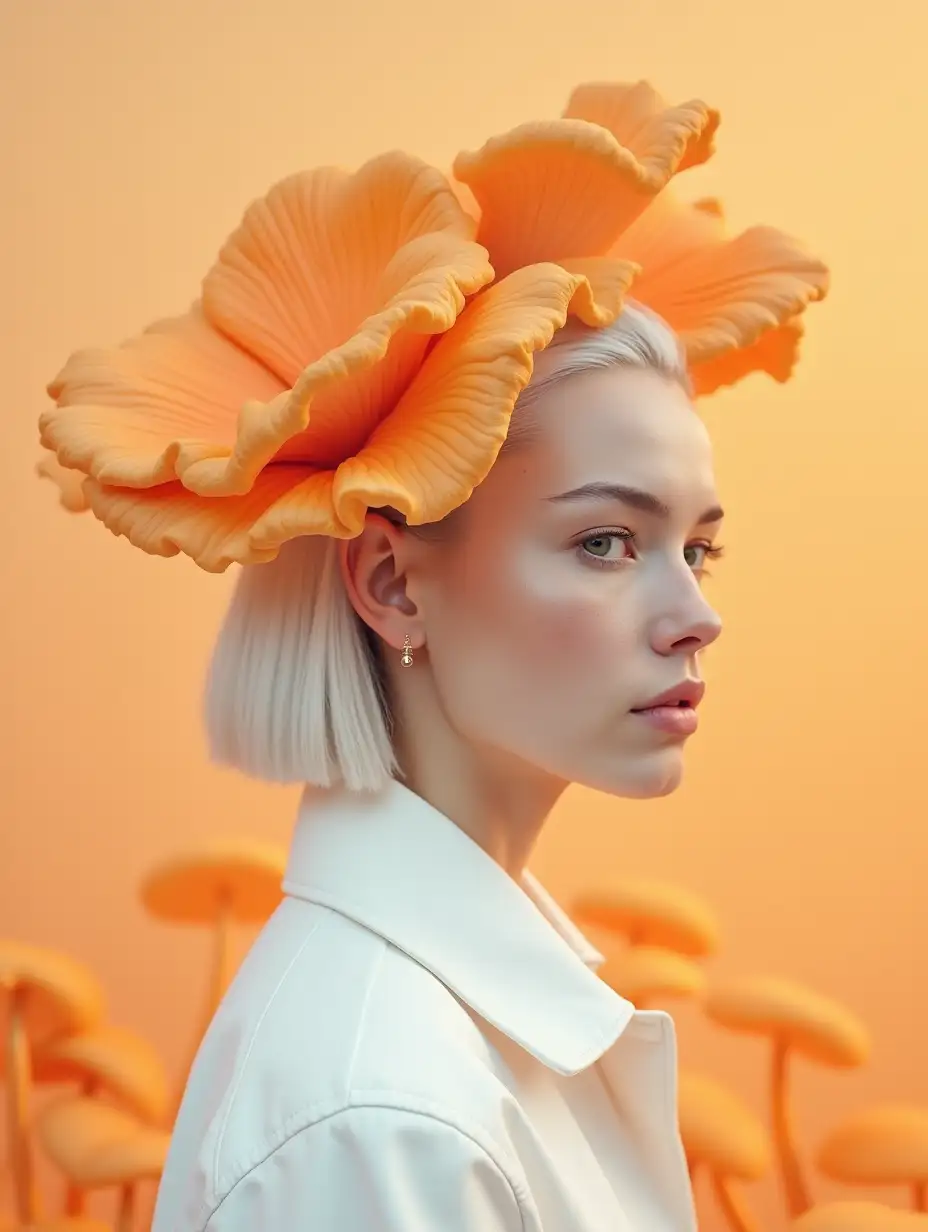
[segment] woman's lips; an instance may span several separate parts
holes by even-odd
[[[694,707],[675,705],[661,705],[631,712],[639,717],[656,729],[671,734],[683,737],[691,735],[696,731],[698,724],[698,716]]]

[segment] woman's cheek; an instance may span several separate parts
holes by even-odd
[[[581,690],[585,690],[608,677],[619,656],[616,615],[594,598],[551,598],[536,605],[531,617],[526,620],[523,636],[540,668],[548,678],[561,677]]]

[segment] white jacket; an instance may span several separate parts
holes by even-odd
[[[152,1232],[692,1232],[696,1224],[676,1113],[676,1047],[672,1019],[663,1012],[638,1012],[593,974],[600,957],[529,874],[518,884],[454,823],[398,782],[381,794],[307,791],[295,832],[281,904],[244,961],[206,1034],[189,1080],[159,1191]]]

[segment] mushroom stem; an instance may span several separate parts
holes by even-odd
[[[725,1178],[712,1171],[711,1176],[712,1186],[720,1208],[734,1232],[759,1232],[759,1226],[742,1198]]]
[[[135,1209],[135,1183],[127,1183],[121,1186],[118,1210],[115,1227],[115,1232],[132,1232]]]
[[[220,895],[215,926],[213,967],[211,976],[210,995],[207,1013],[207,1024],[212,1017],[228,986],[231,967],[231,927],[232,917],[230,896],[227,892]]]
[[[38,1218],[38,1206],[35,1186],[29,1124],[29,1106],[31,1083],[31,1060],[28,1040],[23,1016],[25,989],[14,988],[11,995],[6,1043],[8,1128],[17,1217],[22,1224],[29,1225]]]
[[[204,1018],[200,1028],[194,1039],[188,1062],[182,1073],[177,1096],[173,1107],[171,1120],[172,1124],[182,1101],[188,1077],[203,1037],[228,986],[231,967],[231,939],[232,907],[231,896],[225,891],[219,896],[215,925],[213,959],[208,998]]]
[[[69,1216],[82,1215],[86,1209],[86,1192],[74,1180],[69,1180],[66,1187],[65,1206],[65,1214]],[[97,1092],[99,1085],[95,1077],[88,1074],[80,1084],[80,1091],[82,1096],[91,1097]]]
[[[771,1101],[772,1137],[781,1172],[789,1214],[794,1220],[808,1210],[811,1204],[795,1143],[796,1139],[789,1096],[788,1079],[789,1044],[784,1038],[774,1038],[771,1078]]]
[[[914,1183],[913,1188],[913,1210],[920,1212],[928,1212],[928,1181],[921,1180]]]
[[[65,1215],[72,1216],[80,1215],[84,1213],[86,1204],[85,1199],[85,1192],[74,1181],[69,1181],[66,1188],[65,1207]]]

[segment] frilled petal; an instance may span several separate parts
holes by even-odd
[[[726,385],[757,368],[787,377],[798,337],[796,321],[809,304],[825,297],[829,280],[827,267],[791,237],[771,227],[755,226],[729,239],[718,203],[712,200],[682,205],[667,189],[615,245],[614,255],[636,261],[642,268],[635,281],[635,297],[663,316],[681,338],[692,367],[710,364],[736,351],[743,353],[715,371]],[[770,330],[777,336],[763,341]]]
[[[276,556],[281,543],[299,533],[339,534],[340,530],[332,514],[332,472],[311,472],[307,467],[279,464],[266,467],[246,495],[218,498],[194,495],[177,481],[141,491],[107,487],[88,478],[85,491],[94,515],[117,536],[125,536],[132,544],[150,554],[167,557],[183,553],[208,572],[221,573],[232,563],[255,564],[267,562]],[[282,506],[290,515],[273,515],[274,506]],[[302,514],[301,529],[292,524],[298,512]]]
[[[231,563],[254,564],[273,559],[284,542],[309,533],[351,538],[362,530],[368,508],[390,505],[405,513],[412,524],[438,519],[463,502],[488,472],[504,439],[514,403],[531,374],[533,353],[547,345],[570,313],[605,324],[615,319],[635,267],[617,260],[578,262],[574,272],[552,263],[523,269],[478,295],[437,342],[399,403],[358,454],[330,470],[276,461],[262,469],[247,494],[219,498],[193,493],[176,481],[137,491],[86,481],[85,494],[95,515],[113,532],[153,555],[186,554],[208,572],[223,572]]]
[[[721,245],[715,254],[704,253],[693,258],[689,270],[689,284],[684,292],[681,272],[680,290],[670,298],[668,290],[668,319],[678,331],[693,365],[713,360],[730,349],[751,347],[768,329],[774,329],[802,313],[809,304],[822,299],[828,290],[828,268],[795,240],[774,228],[757,226],[750,229]]]
[[[140,335],[116,347],[76,351],[47,390],[58,404],[40,415],[40,440],[45,447],[56,452],[59,463],[95,477],[100,483],[130,487],[150,487],[170,480],[203,457],[217,452],[227,454],[235,444],[239,409],[245,398],[271,399],[281,391],[281,382],[259,363],[212,329],[197,306],[184,316],[156,322]]]
[[[109,486],[148,487],[176,480],[202,496],[245,494],[262,468],[275,458],[304,461],[317,466],[337,461],[355,451],[408,382],[421,361],[430,335],[450,327],[468,296],[493,277],[484,248],[449,233],[432,233],[404,242],[378,272],[381,311],[360,322],[356,333],[303,371],[291,391],[262,364],[213,327],[198,307],[186,316],[159,323],[119,348],[78,351],[48,389],[59,403],[40,417],[41,443],[57,452],[60,463],[82,470]]]
[[[448,180],[463,210],[473,219],[475,234],[479,226],[481,212],[480,207],[470,188],[456,179],[450,171],[447,174]]]
[[[89,506],[84,490],[86,476],[83,472],[61,466],[54,454],[46,451],[36,464],[35,471],[41,477],[49,479],[55,484],[58,490],[60,504],[69,512],[78,513],[86,511]]]
[[[190,468],[181,478],[188,488],[205,496],[246,492],[261,468],[272,460],[301,461],[318,468],[331,467],[357,451],[394,404],[419,367],[432,335],[449,330],[468,297],[492,280],[493,272],[482,246],[446,233],[431,233],[402,245],[380,274],[383,309],[358,323],[353,335],[304,369],[292,388],[266,404],[254,402],[243,407],[238,442],[228,456],[207,459]]]
[[[620,108],[613,106],[619,138],[603,124],[574,116],[547,122],[528,123],[487,142],[479,151],[460,153],[454,164],[454,176],[470,188],[482,212],[477,237],[486,247],[499,277],[531,263],[603,255],[680,168],[706,155],[703,134],[718,122],[715,113],[700,103],[646,113],[643,90],[633,86],[627,120],[621,123]],[[599,99],[605,87],[589,87],[592,110],[600,115]],[[646,97],[657,107],[660,101],[653,92]],[[582,90],[574,96],[583,102]]]
[[[711,198],[691,203],[681,200],[673,186],[668,186],[653,200],[642,214],[619,238],[610,250],[613,255],[633,260],[642,267],[635,293],[640,296],[643,284],[659,284],[668,273],[672,276],[681,261],[687,261],[700,251],[724,241],[726,232],[721,203]]]
[[[634,262],[609,257],[568,258],[557,263],[564,269],[579,276],[583,280],[579,284],[569,307],[570,315],[575,316],[586,325],[599,328],[606,326],[615,321],[622,309],[629,289],[641,268]]]
[[[425,354],[431,336],[449,328],[469,297],[495,276],[485,249],[473,241],[476,222],[461,205],[446,175],[411,155],[394,152],[373,159],[354,174],[328,167],[291,176],[250,207],[203,284],[204,308],[210,320],[245,349],[260,358],[294,391],[266,405],[255,403],[244,409],[242,438],[228,461],[216,457],[192,469],[181,479],[192,491],[212,495],[245,492],[260,468],[273,458],[305,461],[317,466],[334,465],[359,447],[405,388]]]
[[[340,465],[336,473],[333,496],[337,517],[351,534],[360,532],[367,509],[389,505],[403,513],[411,525],[439,520],[463,503],[488,473],[504,441],[515,401],[531,376],[534,352],[545,348],[565,322],[575,296],[592,303],[593,295],[587,279],[556,264],[540,264],[521,269],[483,292],[470,303],[452,330],[439,339],[404,397],[357,457]]]
[[[759,369],[786,381],[796,360],[806,306],[827,294],[828,270],[788,236],[764,226],[729,237],[717,201],[681,205],[668,185],[677,173],[706,161],[712,153],[719,115],[699,100],[671,108],[646,82],[631,84],[589,83],[576,88],[561,119],[522,126],[458,157],[451,176],[399,151],[372,160],[354,174],[329,167],[290,176],[249,207],[203,283],[202,300],[184,316],[157,323],[119,347],[76,352],[48,388],[57,405],[40,418],[41,443],[49,451],[36,468],[56,483],[66,508],[89,508],[112,530],[153,555],[186,554],[208,572],[271,560],[287,540],[312,533],[348,538],[361,532],[368,509],[391,505],[416,524],[438,520],[465,502],[498,457],[518,395],[530,378],[534,360],[571,313],[592,328],[614,322],[630,289],[674,327],[686,348],[698,393],[708,393]]]
[[[423,286],[421,262],[407,260],[403,250],[424,237],[440,235],[461,240],[473,240],[475,225],[442,172],[413,156],[397,151],[373,158],[353,174],[332,166],[309,170],[287,177],[247,209],[240,224],[224,245],[203,286],[204,309],[210,320],[244,349],[262,360],[289,388],[306,368],[342,345],[407,290],[410,298],[444,291],[442,278],[438,287]],[[404,286],[411,276],[417,279],[411,289]]]
[[[672,174],[706,162],[714,152],[714,138],[720,122],[720,114],[700,100],[692,100],[676,107],[669,107],[660,94],[646,80],[633,83],[584,83],[573,90],[564,113],[564,117],[584,120],[607,128],[622,146],[635,151],[639,161],[659,178],[667,167],[673,168]]]
[[[691,371],[696,396],[706,396],[721,388],[732,386],[753,372],[763,372],[782,384],[791,378],[799,358],[801,341],[804,333],[804,324],[800,317],[778,327],[766,330],[754,343],[746,347],[724,352],[709,360],[695,365]]]

